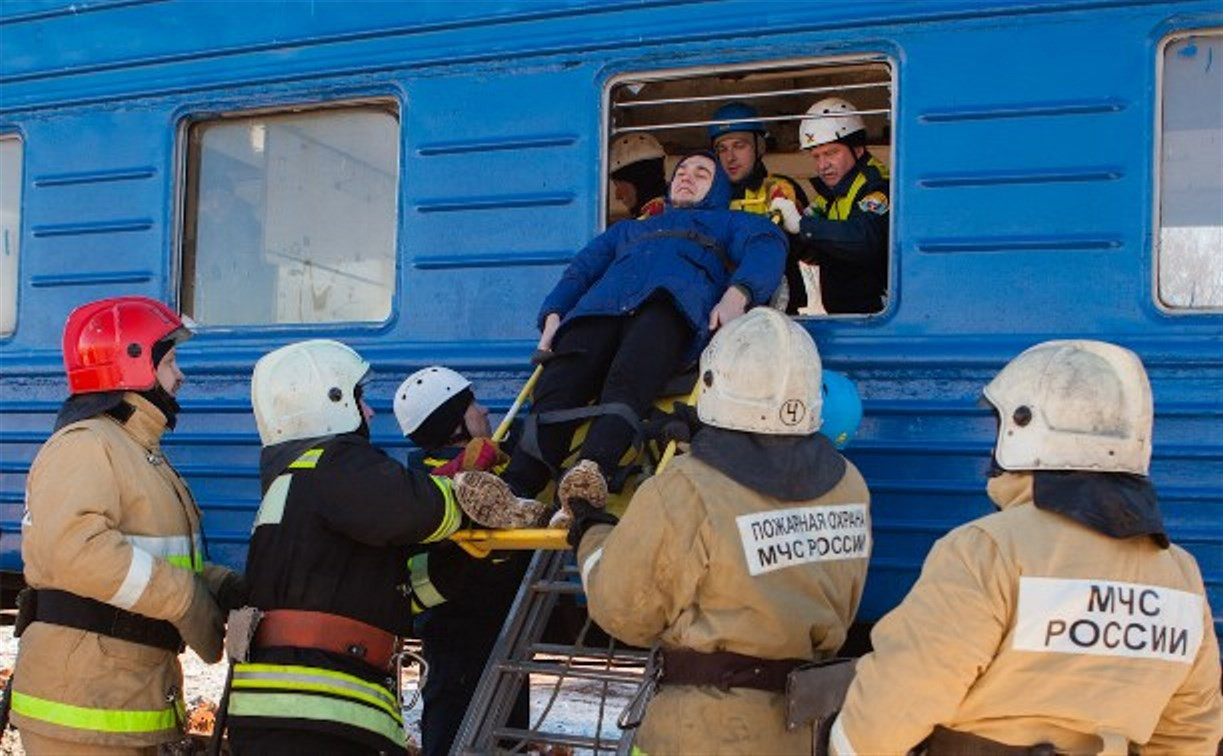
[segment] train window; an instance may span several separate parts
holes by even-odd
[[[1158,298],[1162,306],[1180,310],[1223,309],[1223,191],[1223,65],[1223,29],[1170,37],[1162,47],[1160,115],[1158,217],[1156,268]]]
[[[395,278],[399,132],[397,115],[378,105],[358,105],[284,114],[261,114],[198,122],[188,128],[187,182],[181,287],[184,312],[204,326],[381,322],[390,317]]]
[[[12,335],[16,326],[17,306],[22,174],[22,141],[15,136],[0,135],[0,336]]]
[[[829,221],[851,220],[865,229],[861,244],[875,252],[866,264],[849,264],[832,253],[831,235],[821,239],[820,223],[803,224],[814,231],[808,242],[791,235],[793,251],[783,288],[772,303],[794,315],[866,315],[886,308],[890,273],[890,164],[892,148],[893,65],[881,55],[864,58],[769,63],[712,70],[635,73],[613,79],[608,91],[609,135],[609,222],[651,211],[648,202],[656,193],[657,174],[644,176],[631,164],[623,171],[626,153],[618,145],[630,144],[658,151],[653,138],[666,154],[668,172],[678,156],[695,149],[710,149],[716,136],[718,156],[736,185],[734,208],[768,215],[771,200],[796,188],[799,210]],[[817,167],[816,158],[832,140],[832,166]],[[805,119],[818,102],[822,120],[813,123]]]

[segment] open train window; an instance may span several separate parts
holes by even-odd
[[[181,284],[183,311],[204,326],[381,322],[390,316],[395,282],[399,131],[397,114],[388,105],[370,103],[300,112],[251,114],[197,122],[188,127],[187,178]]]
[[[1159,117],[1159,181],[1157,215],[1156,269],[1158,300],[1163,307],[1176,310],[1223,309],[1223,172],[1223,65],[1223,30],[1215,29],[1174,35],[1161,45]]]
[[[16,135],[0,135],[0,336],[7,336],[15,331],[17,315],[18,271],[20,232],[22,174],[22,142]]]
[[[790,61],[713,69],[631,73],[613,79],[608,90],[608,129],[609,223],[651,211],[658,178],[626,165],[637,153],[664,152],[667,177],[678,157],[693,150],[715,148],[736,186],[734,209],[767,214],[773,197],[788,193],[773,179],[785,177],[797,190],[798,207],[819,220],[802,227],[816,229],[810,237],[792,236],[786,285],[772,304],[796,315],[852,314],[869,315],[887,308],[892,266],[890,258],[890,172],[893,113],[893,65],[882,56],[800,62]],[[863,225],[863,235],[857,248],[835,247],[819,229],[824,221]],[[820,170],[815,158],[829,139],[846,148],[832,170]],[[816,105],[822,120],[812,121],[808,111]]]

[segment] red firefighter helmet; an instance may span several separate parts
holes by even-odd
[[[159,301],[139,296],[125,296],[95,301],[76,308],[68,317],[63,334],[63,356],[71,395],[120,390],[148,390],[156,384],[156,374],[152,358],[153,346],[158,342],[169,340],[177,344],[190,337],[190,332],[176,313]]]

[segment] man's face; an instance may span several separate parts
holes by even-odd
[[[840,142],[833,142],[811,148],[810,153],[815,163],[817,176],[826,187],[833,188],[852,170],[858,157],[862,154],[862,148],[852,148]]]
[[[172,347],[162,358],[156,369],[155,373],[158,384],[171,396],[175,396],[181,387],[185,377],[177,365],[176,358],[176,348]]]
[[[755,134],[748,132],[732,132],[720,137],[715,144],[715,150],[719,160],[732,182],[739,182],[745,179],[752,170],[757,160]]]
[[[670,197],[672,205],[676,207],[690,207],[700,202],[708,194],[713,182],[716,166],[713,160],[703,155],[694,155],[684,160],[677,168],[670,187]]]
[[[463,417],[463,422],[468,434],[472,438],[486,438],[491,437],[492,431],[489,419],[489,410],[478,402],[472,401],[468,406]]]

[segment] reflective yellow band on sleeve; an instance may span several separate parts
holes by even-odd
[[[430,480],[435,484],[442,493],[444,498],[444,510],[442,521],[436,530],[421,542],[430,543],[446,539],[458,529],[461,523],[461,511],[455,499],[452,488],[452,482],[449,478],[434,476],[429,476]]]
[[[14,691],[10,694],[12,711],[25,717],[68,728],[113,733],[144,733],[179,729],[180,716],[185,722],[185,713],[180,713],[177,703],[161,710],[119,710],[82,707],[49,700]]]
[[[428,553],[421,553],[410,558],[408,564],[413,598],[412,602],[414,614],[441,604],[448,600],[438,590],[429,577],[428,562]]]
[[[308,450],[301,455],[293,462],[288,465],[289,469],[311,469],[315,468],[323,452],[322,448],[314,448]]]

